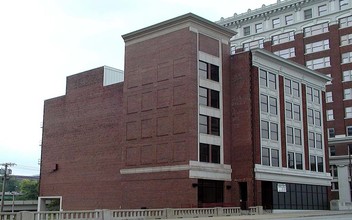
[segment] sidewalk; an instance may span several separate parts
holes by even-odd
[[[310,217],[325,216],[344,215],[348,214],[352,214],[352,211],[331,211],[327,210],[311,211],[301,210],[303,211],[289,212],[289,211],[281,213],[274,213],[258,215],[250,215],[232,216],[212,217],[201,217],[196,219],[199,220],[247,220],[264,219],[268,219],[293,218]],[[183,220],[189,220],[193,219],[194,220],[194,218],[183,218]]]

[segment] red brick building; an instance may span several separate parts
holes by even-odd
[[[260,205],[270,209],[326,209],[328,205],[328,188],[331,176],[327,173],[326,140],[323,116],[325,112],[321,100],[325,95],[325,82],[330,79],[313,71],[264,51],[258,50],[231,56],[229,40],[235,32],[192,14],[187,14],[122,36],[126,42],[124,81],[110,84],[106,66],[68,77],[66,95],[45,101],[40,189],[40,196],[62,196],[63,209],[96,209],[182,207],[196,207],[229,205],[246,207]],[[308,117],[307,113],[310,108],[320,114],[319,125],[311,129],[307,124]],[[309,132],[320,135],[320,143],[313,152],[308,148]]]

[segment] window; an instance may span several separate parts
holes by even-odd
[[[335,120],[334,119],[334,117],[333,110],[327,110],[327,121]]]
[[[262,165],[270,166],[270,149],[268,148],[262,147]]]
[[[307,99],[309,102],[313,102],[314,101],[313,96],[313,89],[311,87],[307,86]]]
[[[300,105],[294,104],[293,105],[293,112],[294,120],[300,121],[301,120]]]
[[[292,84],[293,96],[298,97],[300,97],[300,92],[299,83],[294,81],[292,81]]]
[[[205,62],[201,61],[199,61],[199,77],[203,79],[209,79],[213,81],[219,82],[219,67],[215,65],[209,64]]]
[[[345,100],[352,99],[352,89],[350,88],[346,89],[344,89],[344,98]]]
[[[278,115],[277,114],[277,99],[273,97],[270,97],[270,114]]]
[[[314,113],[313,109],[308,108],[307,111],[308,124],[313,125],[314,124],[314,120],[313,111]]]
[[[344,53],[340,56],[342,56],[342,64],[348,63],[352,62],[352,52],[346,52],[348,53]]]
[[[328,23],[326,22],[327,23],[323,23],[308,27],[304,28],[303,33],[304,31],[304,36],[307,37],[320,34],[328,32]]]
[[[274,28],[278,28],[280,25],[280,18],[274,18],[276,19],[272,19],[272,27]]]
[[[267,114],[268,110],[268,96],[262,94],[260,95],[261,105],[261,110],[262,112],[266,112]]]
[[[202,87],[200,87],[199,90],[199,104],[215,108],[219,108],[219,92],[214,90],[209,89]]]
[[[271,156],[272,162],[272,166],[277,167],[279,167],[279,150],[273,149],[271,149]]]
[[[295,163],[294,152],[288,152],[288,157],[287,155],[288,159],[287,158],[288,166],[287,164],[288,168],[295,169]]]
[[[338,191],[339,189],[339,187],[338,182],[331,182],[331,190],[334,191]]]
[[[330,67],[330,57],[322,57],[324,58],[320,58],[312,60],[306,61],[306,66],[309,68],[314,70],[323,68]]]
[[[330,138],[334,138],[335,136],[335,132],[334,128],[328,128],[328,137]]]
[[[343,28],[352,26],[352,16],[350,16],[348,17],[342,18],[339,20],[339,24],[340,28]]]
[[[262,122],[261,124],[262,138],[267,139],[269,139],[269,122],[265,121],[260,121]]]
[[[285,78],[285,85],[284,83],[285,88],[285,92],[288,96],[288,94],[292,94],[291,80]]]
[[[352,118],[352,107],[346,107],[345,110],[345,118]]]
[[[319,111],[315,111],[315,120],[314,121],[316,126],[321,126],[321,112]]]
[[[305,52],[308,54],[330,49],[329,44],[329,40],[324,40],[320,41],[311,43],[305,45]]]
[[[244,37],[245,36],[251,35],[250,34],[250,26],[247,26],[243,28]]]
[[[293,118],[292,103],[288,102],[286,102],[285,109],[286,114],[286,118],[293,119]]]
[[[352,136],[352,126],[347,126],[346,128],[346,132],[347,136]]]
[[[318,15],[321,16],[327,14],[327,5],[326,4],[324,5],[318,6]]]
[[[293,128],[288,126],[287,125],[286,133],[287,133],[286,135],[287,143],[292,144],[294,144],[293,133]]]
[[[269,122],[261,120],[261,126],[262,138],[265,139],[269,139],[277,141],[278,139],[278,124],[271,122],[270,123],[270,130],[269,127]],[[269,136],[270,133],[270,138]]]
[[[309,132],[308,135],[308,146],[311,148],[315,148],[315,136],[314,132]]]
[[[312,171],[316,171],[316,157],[314,156],[310,156],[310,170]]]
[[[256,33],[259,33],[263,31],[263,24],[261,23],[257,23],[259,24],[255,24],[255,29]]]
[[[282,50],[278,51],[275,51],[274,54],[281,57],[286,59],[290,58],[295,57],[295,48],[290,48]]]
[[[272,43],[273,45],[280,44],[292,41],[294,41],[295,38],[294,33],[293,31],[285,33],[284,33],[277,35],[272,36]]]
[[[296,153],[296,169],[298,169],[302,170],[303,169],[302,154],[300,153]]]
[[[277,167],[279,166],[279,150],[267,148],[266,147],[262,147],[262,165],[270,166],[271,165]]]
[[[336,156],[336,150],[335,146],[330,146],[329,148],[330,156]]]
[[[312,9],[307,9],[305,10],[304,11],[304,18],[305,20],[308,19],[312,18]]]
[[[313,89],[313,94],[314,102],[319,104],[320,102],[320,91],[316,89]]]
[[[352,81],[352,71],[350,70],[346,70],[348,71],[343,71],[343,80],[344,82],[351,81]]]
[[[200,143],[200,161],[203,162],[216,163],[220,163],[220,146],[216,145],[212,145],[208,144]]]
[[[215,135],[219,136],[220,134],[220,120],[219,118],[203,115],[199,115],[199,129],[200,133],[207,134]]]
[[[340,42],[341,46],[343,46],[347,45],[352,44],[352,34],[349,34],[341,36],[341,38]]]
[[[293,24],[293,16],[291,13],[290,15],[286,15],[285,18],[285,24],[288,25]]]
[[[339,0],[339,4],[340,10],[347,9],[348,7],[348,0]]]
[[[260,72],[260,85],[266,87],[270,88],[271,89],[276,90],[276,75],[274,74],[261,69]]]
[[[301,133],[301,129],[296,128],[294,129],[295,131],[295,144],[297,145],[301,145],[302,144]]]
[[[264,48],[264,40],[262,39],[258,40],[257,40],[249,42],[243,44],[243,49],[244,51],[248,51],[254,48]]]
[[[334,101],[333,100],[332,92],[326,92],[326,103],[330,103]]]
[[[327,82],[326,81],[326,85],[331,85],[332,83],[332,79],[331,74],[326,74],[326,76],[331,78],[331,80]]]
[[[322,135],[318,133],[316,133],[316,148],[321,149],[322,149]]]
[[[317,156],[317,162],[318,170],[317,168],[318,172],[324,172],[324,168],[323,163],[324,165],[323,161],[323,157],[321,157]]]

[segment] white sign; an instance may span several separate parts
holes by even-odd
[[[277,187],[277,191],[280,192],[286,192],[286,184],[278,183]]]

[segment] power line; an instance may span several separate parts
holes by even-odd
[[[2,163],[4,164],[0,164],[1,166],[5,166],[3,178],[2,194],[1,200],[1,204],[0,213],[3,212],[4,203],[5,189],[6,182],[8,174],[8,167],[14,166],[17,164],[11,163]]]

